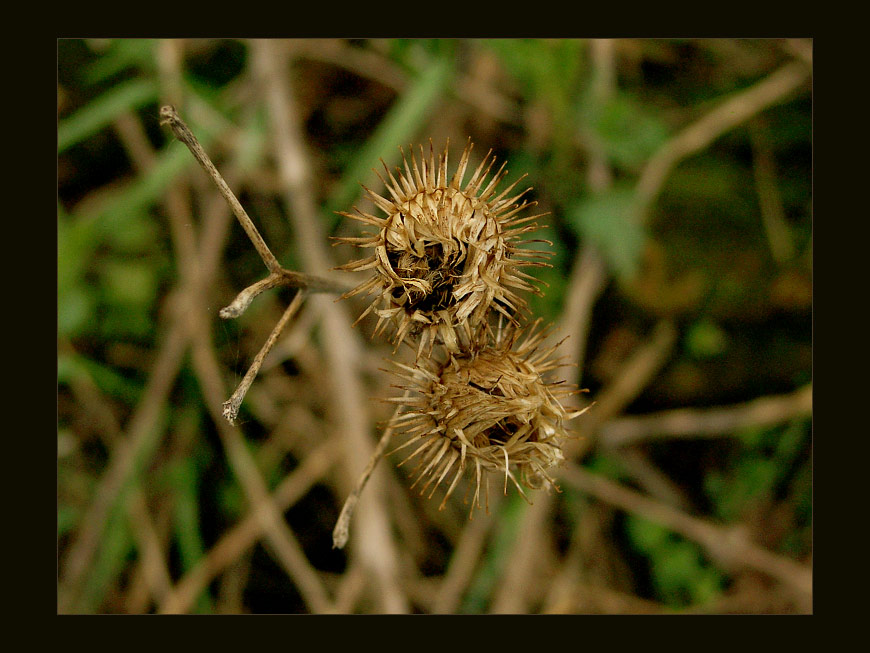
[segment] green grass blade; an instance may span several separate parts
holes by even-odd
[[[144,79],[135,79],[120,84],[100,96],[59,123],[57,135],[59,153],[97,133],[123,112],[140,107],[158,98],[158,86],[155,81]]]
[[[174,523],[174,533],[182,568],[185,573],[197,565],[206,553],[200,530],[199,502],[197,488],[199,481],[196,463],[193,458],[185,458],[172,468],[172,483],[175,490]],[[213,613],[213,607],[207,590],[203,590],[196,602],[198,613]]]
[[[373,171],[382,158],[389,166],[398,163],[400,156],[398,146],[407,144],[423,124],[436,101],[446,90],[452,78],[453,67],[451,59],[445,56],[435,60],[424,69],[414,83],[397,100],[366,144],[358,153],[343,175],[334,193],[328,198],[325,210],[328,224],[335,224],[335,211],[348,210],[360,192],[360,184],[371,185],[378,179]]]

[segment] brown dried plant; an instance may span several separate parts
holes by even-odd
[[[490,150],[463,186],[473,144],[468,140],[455,173],[448,182],[448,144],[437,160],[430,140],[428,158],[420,145],[420,163],[410,147],[410,161],[402,150],[404,170],[397,168],[395,176],[383,165],[389,181],[383,180],[388,198],[366,188],[367,195],[386,217],[378,217],[354,207],[355,212],[339,214],[377,229],[361,237],[344,237],[336,239],[373,252],[367,257],[342,265],[339,269],[351,271],[373,271],[369,277],[342,297],[365,293],[376,297],[357,319],[357,323],[373,310],[378,317],[376,336],[390,324],[394,326],[393,343],[416,340],[418,356],[431,353],[434,343],[439,342],[457,354],[470,346],[467,324],[476,325],[484,321],[492,310],[515,322],[527,303],[516,291],[539,292],[521,267],[540,266],[549,253],[523,247],[533,241],[521,237],[539,227],[533,221],[545,214],[523,216],[523,211],[537,203],[520,200],[530,189],[511,195],[522,177],[497,194],[497,187],[507,173],[504,165],[486,182],[495,161]]]
[[[394,451],[412,447],[412,452],[399,465],[417,459],[413,487],[427,479],[420,491],[422,496],[431,485],[430,499],[442,482],[450,482],[440,507],[444,506],[466,470],[473,480],[474,492],[470,507],[480,506],[481,481],[485,480],[485,494],[488,503],[488,471],[504,476],[504,493],[509,479],[526,499],[523,486],[534,489],[557,487],[549,471],[563,461],[562,442],[569,437],[564,422],[583,413],[566,411],[559,400],[579,391],[560,382],[545,382],[545,374],[561,365],[554,355],[559,345],[543,346],[549,330],[540,329],[541,319],[527,328],[519,328],[512,323],[494,330],[485,325],[479,329],[475,348],[462,353],[446,351],[442,359],[424,358],[411,367],[394,361],[395,374],[405,382],[397,387],[407,390],[406,397],[393,399],[407,409],[393,420],[394,429],[408,439]]]
[[[387,217],[378,217],[354,207],[355,212],[339,214],[377,229],[363,236],[343,237],[336,240],[375,251],[369,256],[339,267],[349,271],[372,271],[369,277],[341,298],[362,294],[376,295],[355,323],[373,311],[378,317],[374,336],[393,324],[396,349],[404,342],[417,350],[413,366],[393,361],[395,373],[404,381],[405,396],[386,400],[399,404],[370,463],[344,507],[334,531],[335,547],[346,543],[349,517],[374,465],[383,454],[389,438],[407,436],[407,440],[394,451],[414,447],[400,466],[412,459],[418,460],[412,487],[424,481],[421,496],[431,487],[430,498],[444,481],[449,485],[439,508],[443,507],[467,471],[474,486],[470,516],[480,504],[481,484],[488,503],[489,473],[503,475],[505,494],[509,479],[528,501],[524,489],[557,488],[550,470],[563,461],[562,443],[569,435],[564,423],[586,411],[568,413],[558,400],[580,391],[543,378],[560,363],[551,358],[559,345],[542,347],[548,332],[537,319],[530,327],[522,326],[529,313],[527,302],[517,291],[541,293],[533,277],[519,268],[543,266],[550,253],[525,247],[534,242],[550,242],[522,238],[540,227],[534,220],[546,214],[523,215],[524,210],[537,204],[522,199],[530,189],[511,195],[522,177],[497,194],[497,186],[506,175],[505,164],[487,181],[495,161],[490,150],[463,186],[473,145],[469,138],[454,176],[448,181],[448,143],[437,160],[430,140],[428,159],[421,145],[419,165],[412,146],[409,159],[401,149],[404,167],[382,177],[389,199],[365,187],[368,196]],[[491,328],[496,315],[499,327]]]
[[[539,240],[524,240],[522,236],[540,227],[532,221],[545,214],[521,215],[537,203],[521,200],[530,189],[511,195],[522,177],[497,194],[497,186],[507,173],[504,165],[487,181],[495,161],[490,150],[463,187],[473,144],[468,140],[453,178],[448,182],[448,144],[436,162],[431,140],[428,159],[420,145],[420,164],[411,149],[410,162],[402,149],[404,168],[384,182],[391,200],[366,188],[367,194],[386,215],[385,219],[360,211],[340,214],[377,228],[377,232],[337,240],[375,251],[372,255],[337,268],[350,271],[374,270],[372,275],[340,298],[364,293],[377,295],[357,321],[374,310],[379,319],[374,334],[380,334],[389,322],[396,326],[393,343],[417,346],[414,366],[394,362],[395,372],[404,381],[405,397],[387,400],[400,404],[367,467],[346,502],[333,533],[335,547],[347,543],[349,518],[371,473],[394,434],[409,438],[397,450],[417,445],[401,464],[415,458],[419,461],[413,487],[427,478],[420,494],[432,487],[430,498],[445,479],[450,478],[442,508],[467,470],[475,480],[471,508],[480,507],[481,484],[492,471],[504,476],[505,494],[509,478],[526,499],[524,488],[556,487],[550,470],[563,460],[562,441],[569,436],[564,423],[586,411],[568,413],[558,400],[579,391],[543,377],[560,364],[552,357],[559,345],[542,346],[548,333],[537,320],[525,328],[520,320],[528,314],[528,303],[516,291],[541,292],[521,267],[542,266],[549,253],[524,247]],[[224,319],[239,317],[259,293],[280,285],[300,289],[231,398],[223,406],[223,415],[232,423],[262,361],[309,292],[343,292],[333,281],[281,268],[254,225],[186,124],[170,105],[160,110],[161,121],[187,146],[218,187],[264,261],[270,275],[242,291],[220,314]],[[493,316],[498,316],[498,327],[492,329]]]

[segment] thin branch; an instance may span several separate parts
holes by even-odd
[[[763,397],[739,404],[708,409],[681,408],[643,416],[618,418],[603,424],[598,433],[598,439],[609,446],[621,447],[652,439],[688,438],[727,435],[744,428],[773,425],[799,417],[812,415],[812,385],[807,385],[792,393],[783,395]]]
[[[792,62],[785,65],[748,89],[735,93],[710,112],[688,126],[662,145],[646,164],[636,186],[638,195],[637,218],[641,223],[646,221],[650,209],[669,174],[680,160],[702,150],[723,134],[769,107],[783,100],[805,83],[813,71],[804,62]]]
[[[191,337],[191,350],[193,367],[206,401],[206,406],[215,423],[229,464],[250,503],[253,514],[261,521],[272,553],[295,584],[307,606],[314,612],[330,612],[331,602],[316,571],[311,567],[298,541],[283,520],[283,516],[271,502],[267,486],[239,430],[227,422],[217,410],[224,391],[220,370],[213,347],[208,315],[202,302],[202,296],[197,287],[198,274],[185,275],[188,307],[184,314]],[[272,274],[283,270],[266,247],[255,227],[193,135],[172,107],[165,107],[160,111],[163,122],[170,125],[178,138],[184,142],[213,180],[245,229]],[[186,262],[190,270],[195,270],[198,264],[195,251],[189,253]],[[181,216],[176,212],[169,212],[169,219],[176,224]],[[171,229],[172,239],[177,240],[178,228]]]
[[[201,166],[212,179],[237,218],[270,272],[277,273],[281,270],[281,266],[266,244],[256,227],[246,212],[187,125],[181,118],[173,106],[167,105],[160,108],[161,123],[169,126],[179,141],[186,145]]]
[[[753,156],[753,168],[762,222],[773,259],[781,265],[791,260],[795,255],[795,247],[791,230],[786,218],[782,200],[777,183],[774,155],[765,124],[759,118],[749,122],[749,133]]]
[[[230,399],[223,403],[223,415],[231,424],[235,423],[241,403],[259,371],[264,359],[272,348],[289,321],[301,306],[305,295],[304,291],[300,290],[296,294],[253,361],[244,377]]]
[[[333,548],[343,548],[347,542],[349,534],[349,526],[352,515],[360,496],[377,464],[383,456],[387,445],[393,434],[393,422],[399,414],[403,406],[399,405],[394,412],[377,445],[368,463],[359,478],[353,490],[346,499],[333,531]]]
[[[236,319],[249,307],[254,298],[263,292],[279,286],[297,288],[313,293],[320,292],[338,294],[346,292],[349,288],[327,279],[283,269],[247,287],[239,293],[233,302],[219,311],[219,316],[224,319]]]
[[[283,285],[283,276],[279,274],[272,274],[267,277],[249,286],[240,292],[231,303],[219,311],[219,316],[224,319],[234,319],[240,317],[258,295],[273,288]]]
[[[173,107],[167,105],[160,109],[161,123],[168,125],[179,140],[186,145],[199,163],[212,179],[244,229],[255,248],[270,271],[270,276],[253,284],[239,293],[232,303],[222,309],[218,314],[225,319],[237,318],[246,310],[256,296],[269,289],[279,286],[287,286],[319,292],[344,293],[346,288],[328,279],[285,269],[277,261],[248,215],[192,132]],[[259,370],[265,356],[272,347],[290,318],[299,308],[303,295],[300,290],[293,302],[271,334],[239,386],[230,399],[223,403],[224,416],[231,423],[235,422],[241,402]],[[193,246],[191,242],[186,248],[184,258],[186,269],[190,269],[196,259]],[[176,241],[184,242],[176,235]]]
[[[786,557],[773,553],[751,541],[744,527],[733,527],[717,526],[705,520],[691,516],[662,502],[656,501],[601,476],[590,473],[574,464],[568,464],[562,470],[560,477],[573,486],[625,511],[633,513],[660,524],[679,534],[704,546],[710,555],[726,568],[749,567],[773,576],[793,589],[804,602],[812,597],[812,569]]]
[[[186,613],[204,588],[225,569],[247,551],[262,537],[266,530],[262,521],[251,510],[242,520],[225,532],[204,557],[179,580],[159,607],[160,613]],[[277,510],[285,511],[306,495],[307,491],[336,463],[340,452],[338,439],[331,437],[308,453],[297,468],[283,479],[271,494],[271,501]]]

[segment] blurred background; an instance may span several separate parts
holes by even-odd
[[[812,43],[808,40],[222,40],[62,39],[58,46],[58,378],[57,493],[58,611],[62,613],[809,613],[812,609]],[[283,266],[356,284],[359,277],[329,271],[358,255],[328,237],[358,234],[359,226],[334,214],[354,206],[373,211],[359,184],[382,190],[374,169],[401,162],[400,145],[451,141],[451,174],[468,137],[475,143],[472,166],[491,150],[548,214],[539,237],[552,242],[552,268],[534,271],[547,292],[530,300],[533,311],[565,335],[563,379],[589,390],[577,402],[592,409],[569,424],[574,435],[556,493],[530,492],[531,505],[496,478],[487,507],[470,518],[460,489],[439,512],[443,487],[431,500],[412,489],[397,455],[381,459],[356,509],[345,549],[332,548],[332,529],[391,415],[395,380],[383,371],[393,347],[371,335],[375,319],[349,327],[366,302],[312,293],[286,326],[246,396],[235,427],[221,417],[221,404],[231,395],[295,294],[286,287],[265,292],[236,320],[222,320],[217,312],[268,271],[214,185],[158,117],[161,105],[173,104],[220,170]]]

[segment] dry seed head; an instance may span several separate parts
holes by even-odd
[[[356,322],[373,310],[378,317],[376,335],[392,323],[394,344],[419,337],[418,358],[422,352],[430,353],[435,342],[441,342],[453,353],[467,349],[471,333],[492,308],[513,322],[527,304],[517,291],[540,292],[529,282],[535,279],[521,271],[521,267],[546,265],[539,261],[549,253],[524,248],[523,235],[539,227],[532,221],[542,215],[521,216],[522,211],[535,204],[521,199],[528,190],[512,194],[519,180],[497,193],[497,187],[506,174],[504,165],[487,181],[495,160],[490,151],[463,186],[472,146],[470,139],[462,154],[456,173],[448,180],[448,146],[437,159],[431,143],[427,158],[421,145],[419,165],[412,147],[409,158],[402,149],[404,170],[396,167],[396,176],[384,167],[389,181],[383,179],[387,198],[366,188],[369,197],[387,217],[379,217],[360,211],[340,214],[373,227],[377,230],[362,237],[336,239],[372,251],[369,256],[340,267],[348,271],[371,271],[369,277],[344,296],[360,294],[377,295]]]
[[[491,329],[482,330],[476,350],[462,355],[447,351],[446,360],[420,359],[413,367],[394,363],[405,383],[397,387],[412,391],[412,396],[391,400],[405,405],[406,409],[394,423],[397,431],[409,439],[395,450],[410,448],[411,453],[400,464],[416,460],[414,487],[422,482],[421,495],[429,489],[431,497],[439,485],[446,483],[448,487],[442,504],[442,509],[463,474],[469,473],[475,488],[471,507],[480,506],[480,485],[492,471],[504,478],[504,492],[509,479],[525,498],[523,486],[534,489],[556,486],[549,470],[563,461],[562,442],[568,436],[564,423],[584,412],[568,413],[559,400],[578,391],[563,384],[546,382],[543,375],[561,365],[552,357],[557,346],[541,347],[547,331],[538,330],[540,319],[528,329],[519,329],[511,325],[494,333]]]

